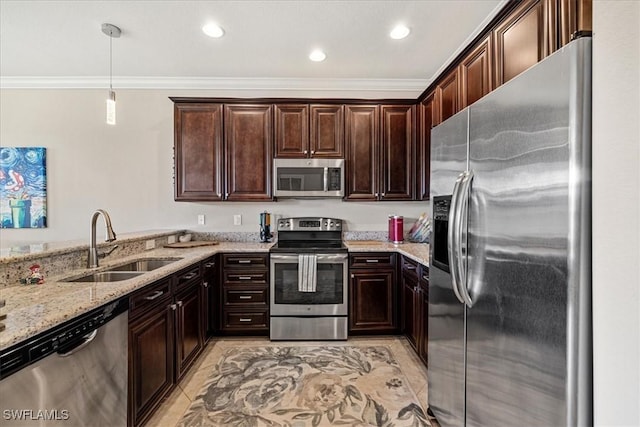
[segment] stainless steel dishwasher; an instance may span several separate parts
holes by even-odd
[[[51,329],[31,339],[0,352],[0,426],[127,426],[127,350],[128,298],[122,298]]]

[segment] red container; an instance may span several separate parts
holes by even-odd
[[[404,234],[403,223],[403,217],[395,215],[389,215],[388,224],[388,240],[393,243],[402,243],[404,239],[403,234]]]

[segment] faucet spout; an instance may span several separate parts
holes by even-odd
[[[98,209],[93,214],[91,220],[91,227],[90,242],[88,258],[88,268],[94,268],[99,266],[98,261],[98,254],[96,246],[96,228],[97,218],[102,215],[105,223],[106,233],[105,241],[110,242],[116,240],[116,235],[112,228],[110,216],[104,209]]]

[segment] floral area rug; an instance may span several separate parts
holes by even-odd
[[[429,421],[390,350],[383,346],[268,346],[262,347],[238,347],[226,351],[178,426],[183,427],[210,426],[270,426],[295,427],[318,426],[430,426]]]

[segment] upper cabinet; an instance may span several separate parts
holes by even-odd
[[[272,187],[271,183],[272,171],[272,107],[268,105],[225,105],[225,149],[226,189],[225,200],[244,201],[258,201],[271,200]]]
[[[459,72],[458,68],[455,68],[438,83],[436,90],[436,99],[438,104],[440,116],[440,122],[444,121],[460,110],[460,103],[459,98],[460,94],[459,79]]]
[[[525,0],[492,31],[495,42],[495,83],[496,87],[508,81],[544,58],[554,51],[556,46],[556,5],[555,0]]]
[[[429,200],[430,196],[430,147],[431,129],[438,121],[438,110],[435,98],[435,92],[431,92],[418,106],[418,117],[417,148],[416,176],[417,178],[416,187],[417,200]]]
[[[175,201],[260,201],[271,200],[272,128],[272,110],[270,105],[261,105],[208,103],[176,102],[174,109],[175,138],[174,143],[175,177]]]
[[[344,105],[302,104],[274,104],[275,118],[275,157],[282,158],[344,158]]]
[[[415,132],[415,105],[346,105],[346,194],[345,199],[362,201],[373,200],[411,200],[413,195],[414,179],[413,157]]]
[[[219,104],[176,104],[174,110],[174,120],[175,136],[174,145],[175,175],[175,201],[193,201],[197,200],[216,201],[223,199],[224,186],[223,177],[223,106]]]
[[[460,109],[463,109],[472,104],[490,92],[493,88],[492,79],[492,48],[491,37],[487,36],[484,40],[479,43],[472,51],[463,58],[459,66],[460,88]]]

